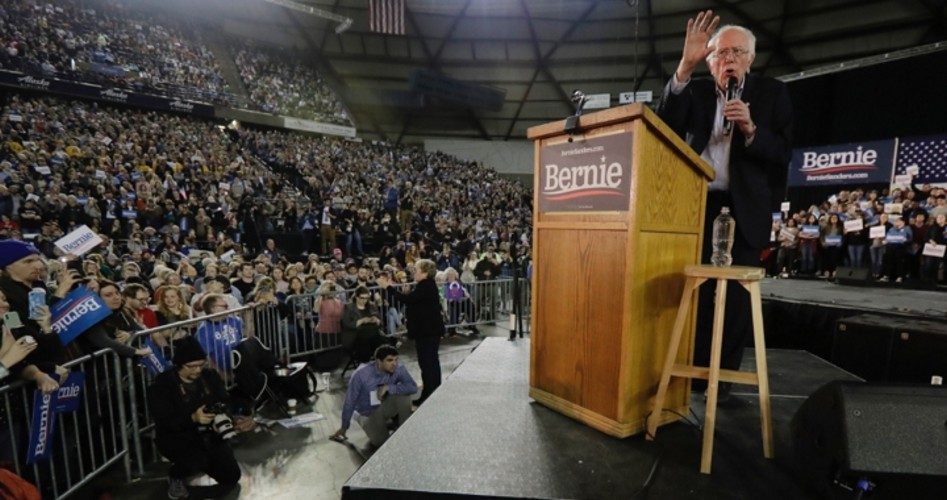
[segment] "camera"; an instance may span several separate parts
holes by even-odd
[[[205,406],[205,413],[209,413],[218,415],[222,414],[226,414],[228,411],[228,406],[223,402],[217,402],[210,405]]]
[[[234,427],[231,417],[227,414],[228,410],[228,406],[222,402],[217,402],[205,407],[205,413],[211,413],[215,415],[212,422],[206,427],[213,431],[223,440],[229,440],[235,437],[237,433]]]
[[[237,433],[234,427],[232,419],[226,413],[217,413],[210,425],[216,434],[217,433],[220,438],[224,440],[229,440],[236,437]]]

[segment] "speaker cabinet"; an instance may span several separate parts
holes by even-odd
[[[947,388],[938,386],[877,385],[848,382],[832,382],[820,388],[805,401],[792,419],[791,430],[794,455],[800,471],[819,492],[829,493],[835,478],[865,478],[877,483],[879,491],[896,497],[911,491],[911,495],[900,498],[927,498],[928,488],[947,487]],[[931,491],[942,496],[945,490]]]
[[[870,269],[866,268],[838,267],[836,271],[836,279],[838,284],[853,286],[868,286],[872,281]]]
[[[834,337],[831,358],[832,363],[871,382],[900,382],[924,384],[930,383],[932,375],[939,375],[947,379],[947,323],[913,318],[892,317],[873,314],[862,314],[838,320]]]

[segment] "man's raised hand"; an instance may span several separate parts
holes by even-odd
[[[696,18],[692,18],[688,20],[682,57],[675,75],[680,83],[688,81],[695,68],[710,54],[711,50],[708,46],[708,42],[719,24],[720,16],[715,16],[711,9],[698,14]]]

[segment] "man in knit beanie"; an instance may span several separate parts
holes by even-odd
[[[11,367],[5,367],[11,373],[27,380],[36,382],[38,388],[47,393],[57,390],[60,384],[68,374],[68,370],[58,366],[70,360],[69,353],[51,331],[49,322],[48,309],[44,309],[44,317],[39,320],[31,319],[29,312],[29,293],[33,288],[46,288],[40,279],[43,274],[45,264],[38,250],[31,244],[17,240],[0,240],[0,290],[9,304],[10,311],[16,313],[22,326],[10,328],[15,339],[31,336],[38,346],[22,361]],[[75,281],[67,281],[70,288]],[[66,294],[67,290],[54,301]]]

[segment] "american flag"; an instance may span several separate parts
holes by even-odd
[[[920,171],[914,178],[914,184],[920,184],[929,183],[934,184],[947,182],[947,134],[930,136],[899,138],[895,170],[897,174],[905,174],[908,168],[916,165]]]
[[[397,35],[405,35],[405,30],[404,14],[405,8],[405,0],[369,0],[369,20],[370,30],[377,33]]]

